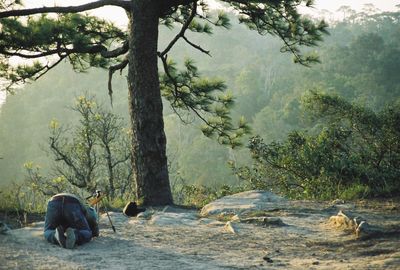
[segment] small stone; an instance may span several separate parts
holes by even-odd
[[[264,226],[284,226],[286,225],[280,218],[274,217],[265,217],[262,222]]]
[[[232,222],[228,221],[224,227],[225,231],[229,232],[230,233],[236,234],[238,230],[237,228]]]
[[[264,260],[269,263],[273,263],[273,260],[267,256],[264,256],[263,259]]]
[[[319,261],[315,261],[311,264],[314,265],[319,265]]]

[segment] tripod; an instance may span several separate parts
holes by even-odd
[[[93,198],[89,201],[89,204],[93,207],[95,207],[97,214],[98,212],[97,219],[98,219],[97,221],[99,222],[99,213],[101,200],[106,196],[99,190],[96,190],[96,192],[94,196],[89,197],[89,198]],[[103,208],[107,216],[113,231],[116,232],[116,230],[113,224],[110,216],[107,209],[106,205],[103,202]]]

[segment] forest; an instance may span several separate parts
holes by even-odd
[[[233,101],[231,118],[246,122],[251,132],[234,148],[219,143],[215,138],[204,136],[201,130],[202,123],[191,115],[179,114],[164,100],[164,120],[167,143],[168,168],[175,203],[200,206],[215,198],[238,191],[254,189],[266,189],[291,198],[320,199],[354,199],[372,197],[393,196],[400,193],[400,75],[400,12],[369,13],[352,11],[342,21],[332,21],[323,42],[317,47],[307,49],[318,55],[320,62],[307,67],[293,63],[293,57],[287,53],[280,53],[282,43],[278,38],[261,36],[250,31],[233,19],[230,32],[218,29],[212,37],[191,33],[190,39],[210,51],[211,57],[189,49],[182,43],[177,43],[169,54],[175,62],[190,68],[192,62],[197,65],[199,73],[225,82],[228,95]],[[112,200],[132,198],[135,189],[131,181],[130,155],[127,144],[129,133],[126,75],[123,71],[114,78],[114,91],[112,105],[108,95],[106,71],[99,69],[78,73],[73,71],[67,62],[52,70],[44,77],[15,91],[0,108],[0,184],[4,193],[11,194],[2,201],[10,203],[17,201],[22,207],[35,208],[31,199],[66,190],[81,193],[99,188],[106,191]],[[160,44],[166,44],[175,31],[164,27],[160,33]],[[89,157],[93,162],[88,165]]]

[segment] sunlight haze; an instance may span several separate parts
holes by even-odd
[[[378,9],[382,11],[394,11],[399,9],[395,6],[400,4],[400,1],[390,0],[358,0],[356,1],[340,0],[333,1],[329,0],[316,0],[314,10],[311,11],[311,14],[319,13],[319,11],[327,10],[333,13],[338,13],[338,14],[333,16],[340,19],[340,14],[336,11],[342,6],[349,6],[357,11],[362,11],[365,4],[373,4]],[[125,27],[127,22],[126,16],[122,8],[109,6],[107,7],[100,8],[90,13],[98,16],[103,17],[112,21],[121,27]],[[57,5],[62,6],[78,5],[88,3],[93,1],[87,0],[25,0],[24,2],[26,7],[32,7],[53,6]],[[210,6],[214,8],[220,8],[221,6],[216,0],[209,0]],[[0,92],[0,104],[4,102],[5,96],[5,92]],[[307,10],[306,13],[310,13]]]
[[[373,4],[377,8],[383,11],[393,11],[397,9],[396,6],[400,4],[400,1],[396,0],[360,0],[356,1],[340,0],[335,1],[327,0],[315,0],[315,9],[319,11],[320,10],[328,10],[331,12],[335,12],[342,6],[349,6],[357,11],[361,11],[365,4]],[[103,17],[107,18],[115,22],[120,26],[126,25],[126,17],[124,12],[121,8],[115,7],[105,7],[97,10],[92,13],[94,14]],[[27,6],[32,7],[51,6],[58,5],[62,6],[73,5],[78,5],[91,2],[93,2],[89,0],[25,0],[24,2]],[[210,6],[216,8],[220,7],[217,0],[208,0]]]

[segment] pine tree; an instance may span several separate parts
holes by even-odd
[[[233,97],[224,93],[226,86],[222,81],[201,77],[193,61],[187,59],[183,70],[178,70],[177,66],[167,55],[178,40],[182,40],[195,49],[207,54],[211,52],[187,39],[187,31],[208,34],[212,34],[214,26],[228,29],[230,25],[228,16],[223,12],[216,13],[208,8],[206,0],[99,0],[76,6],[61,6],[23,9],[19,0],[1,0],[0,5],[0,76],[8,82],[6,88],[11,91],[14,86],[27,81],[38,79],[64,60],[68,60],[76,71],[83,71],[91,67],[101,67],[109,70],[108,83],[109,94],[112,98],[112,77],[115,72],[127,68],[130,111],[132,132],[132,156],[133,177],[136,184],[137,196],[147,205],[162,205],[172,203],[168,174],[166,151],[166,140],[162,112],[163,108],[161,96],[165,97],[177,114],[192,113],[204,122],[203,133],[207,136],[215,136],[219,142],[234,147],[240,145],[240,137],[250,131],[243,118],[235,126],[229,115],[229,109],[233,104]],[[297,63],[307,65],[319,60],[315,55],[303,55],[300,51],[300,46],[316,46],[326,31],[326,22],[314,22],[300,15],[297,8],[302,5],[309,7],[313,5],[313,0],[226,0],[221,2],[238,14],[240,22],[245,24],[262,35],[270,34],[279,37],[283,42],[282,52],[292,52]],[[104,6],[116,6],[125,10],[129,21],[127,32],[99,18],[83,13]],[[158,31],[160,24],[171,28],[181,27],[177,34],[165,48],[158,48]],[[11,57],[35,60],[23,65],[13,66],[9,61]],[[164,73],[159,74],[157,63],[160,58]],[[58,16],[47,16],[53,12]]]

